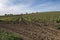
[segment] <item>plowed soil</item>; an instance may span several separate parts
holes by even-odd
[[[54,26],[52,25],[44,25],[46,26],[42,25],[44,24],[40,25],[41,23],[38,24],[38,23],[25,24],[21,23],[20,24],[16,24],[4,23],[0,23],[0,28],[6,28],[4,29],[9,30],[16,33],[20,34],[23,39],[24,40],[60,40],[60,31],[52,28]]]

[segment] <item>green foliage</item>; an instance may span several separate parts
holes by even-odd
[[[8,32],[7,32],[4,30],[0,28],[0,40],[22,40],[22,38],[16,34]]]
[[[60,19],[60,12],[42,12],[41,14],[40,12],[32,13],[30,14],[13,15],[13,16],[0,16],[0,20],[3,20],[3,21],[16,21],[16,22],[18,21],[18,22],[22,20],[27,22],[32,22],[37,20],[39,20],[39,21],[45,21],[46,20],[47,21],[57,22],[57,23],[60,22],[60,20],[57,20],[57,19]],[[19,20],[17,20],[18,18]],[[17,20],[17,21],[16,20]]]
[[[0,20],[0,22],[3,22],[3,20]]]
[[[60,25],[56,25],[55,28],[55,29],[60,30]]]
[[[60,19],[55,21],[57,22],[55,23],[60,23]]]

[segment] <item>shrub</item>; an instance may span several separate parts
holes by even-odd
[[[57,22],[55,23],[60,23],[60,19],[55,21]]]
[[[0,28],[0,40],[23,40],[21,37],[15,34],[10,32],[6,32],[6,31]]]
[[[3,20],[0,20],[0,22],[3,22]]]
[[[55,28],[59,30],[60,30],[60,25],[57,25]]]

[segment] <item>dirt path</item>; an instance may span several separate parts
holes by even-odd
[[[4,29],[10,30],[19,34],[21,34],[21,36],[23,39],[24,40],[60,40],[60,32],[51,28],[43,27],[32,24],[30,25],[22,25],[14,24],[16,25],[8,24],[4,24],[6,25],[0,24],[1,29],[2,28],[6,28]]]

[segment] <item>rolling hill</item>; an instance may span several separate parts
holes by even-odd
[[[20,34],[23,39],[24,40],[60,40],[60,12],[58,11],[56,12],[38,12],[29,14],[27,13],[28,14],[15,15],[10,15],[0,16],[0,28],[3,28],[10,31]]]

